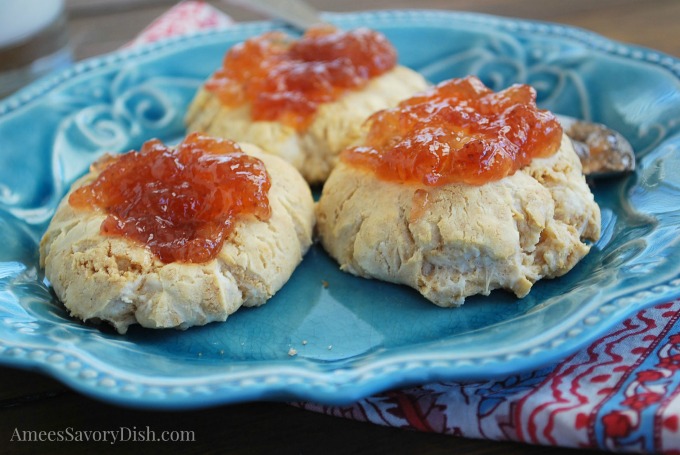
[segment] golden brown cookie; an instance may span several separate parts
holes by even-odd
[[[310,184],[324,182],[336,162],[340,151],[360,138],[362,122],[375,111],[392,106],[426,87],[425,79],[414,71],[396,64],[396,52],[383,35],[366,29],[343,31],[324,27],[308,31],[301,39],[295,40],[281,33],[269,33],[237,45],[227,53],[224,63],[198,92],[188,110],[186,121],[188,132],[205,132],[211,135],[255,144],[268,152],[281,157],[294,165]]]
[[[106,214],[99,211],[74,209],[68,202],[68,194],[60,204],[41,242],[40,248],[41,264],[57,295],[72,315],[84,320],[107,321],[123,334],[129,326],[136,323],[149,328],[184,328],[224,320],[240,307],[262,305],[284,285],[311,244],[314,219],[312,197],[308,186],[296,170],[280,158],[264,153],[256,146],[242,144],[243,151],[261,160],[270,176],[271,186],[268,195],[271,214],[265,221],[250,215],[237,219],[232,232],[215,258],[203,263],[177,262],[164,263],[146,247],[121,236],[102,235],[101,227]],[[70,193],[98,177],[97,169],[74,183]]]

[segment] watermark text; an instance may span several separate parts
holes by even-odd
[[[23,430],[15,427],[10,438],[10,442],[99,442],[113,444],[121,442],[195,442],[195,432],[191,430],[169,430],[157,431],[148,426],[139,428],[135,426],[131,427],[121,427],[111,430],[80,430],[72,427],[56,430]]]

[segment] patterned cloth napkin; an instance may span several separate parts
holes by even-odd
[[[481,382],[440,382],[379,394],[346,406],[325,406],[305,402],[301,407],[332,415],[401,428],[407,428],[473,438],[520,441],[535,444],[602,449],[624,452],[680,454],[680,299],[645,309],[618,325],[606,335],[558,364],[539,370]]]
[[[534,444],[597,449],[626,452],[680,454],[680,299],[645,309],[621,323],[604,336],[558,364],[536,371],[479,382],[439,382],[375,395],[346,406],[326,406],[313,403],[297,403],[302,408],[337,416],[388,426],[473,438],[520,441]],[[177,5],[151,24],[130,44],[135,45],[201,29],[229,26],[233,21],[223,13],[200,1],[185,1]]]

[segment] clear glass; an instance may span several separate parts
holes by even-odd
[[[69,45],[66,13],[63,0],[0,0],[0,98],[6,97],[31,81],[56,70],[66,67],[72,63],[72,53]]]

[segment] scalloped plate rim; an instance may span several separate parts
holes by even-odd
[[[42,372],[89,396],[105,401],[126,406],[145,408],[188,409],[245,401],[269,399],[286,400],[312,400],[332,404],[343,404],[392,387],[419,383],[418,378],[425,377],[427,381],[442,380],[467,380],[515,373],[541,367],[568,355],[604,333],[611,327],[640,309],[677,297],[680,293],[668,284],[657,285],[657,293],[645,290],[618,297],[614,300],[632,298],[635,303],[612,311],[609,317],[594,324],[589,335],[578,340],[567,335],[569,329],[582,324],[612,300],[598,299],[581,312],[582,316],[553,328],[557,333],[548,337],[528,362],[526,358],[518,366],[509,360],[517,351],[506,354],[505,360],[492,356],[477,362],[459,358],[437,359],[410,359],[402,353],[381,360],[385,369],[381,372],[375,362],[363,367],[364,374],[355,367],[350,374],[341,368],[328,371],[311,371],[303,365],[293,365],[283,371],[275,365],[255,368],[243,378],[217,373],[201,379],[142,377],[123,370],[113,371],[96,366],[97,362],[89,358],[89,354],[75,348],[41,346],[36,349],[48,355],[72,356],[76,361],[84,361],[94,372],[118,373],[117,381],[129,376],[129,387],[206,387],[206,392],[180,393],[169,399],[167,395],[124,393],[104,381],[94,382],[80,371],[71,371],[39,357],[22,356],[21,351],[34,352],[29,345],[9,345],[0,340],[0,364]],[[325,13],[329,19],[364,22],[369,18],[396,18],[408,20],[441,21],[447,18],[468,19],[488,25],[497,24],[507,29],[520,29],[527,32],[540,32],[575,40],[597,50],[615,55],[630,56],[639,51],[638,60],[662,67],[680,78],[680,60],[658,51],[615,41],[587,30],[554,23],[508,18],[478,13],[425,10],[390,10],[352,13]],[[131,49],[126,49],[83,61],[64,71],[36,82],[0,102],[0,118],[39,98],[73,77],[87,74],[100,68],[118,64],[160,51],[171,51],[176,47],[231,35],[242,36],[249,33],[258,33],[275,27],[270,21],[235,24],[232,28],[202,31],[172,38]],[[389,371],[401,369],[410,362],[414,364],[398,378],[390,377]],[[262,377],[271,379],[270,383],[257,381]],[[310,376],[312,383],[306,385],[304,378]],[[672,282],[673,287],[679,284],[677,276]],[[494,373],[489,372],[489,365],[494,365]],[[277,373],[267,372],[274,367]]]

